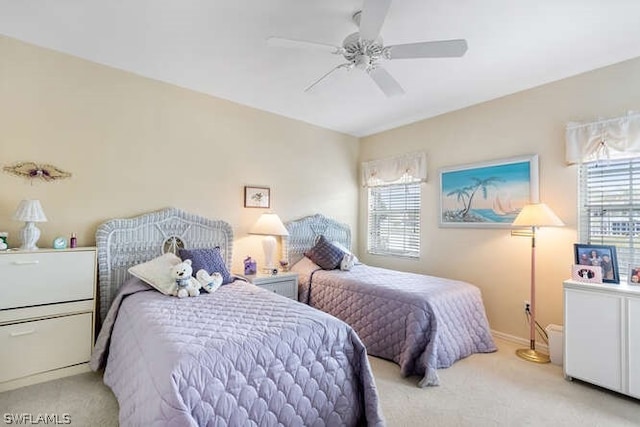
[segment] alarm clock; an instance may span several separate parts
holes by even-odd
[[[53,248],[56,249],[66,249],[67,247],[67,242],[66,238],[62,237],[56,237],[53,241]]]

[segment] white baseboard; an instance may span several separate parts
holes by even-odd
[[[30,376],[0,383],[0,392],[7,391],[42,382],[44,382],[69,376],[92,371],[90,370],[88,362],[80,364],[32,375]]]
[[[491,330],[492,335],[496,338],[500,339],[517,344],[521,345],[524,347],[529,347],[529,339],[522,338],[501,332],[493,330]],[[549,349],[547,344],[540,340],[536,340],[536,350],[539,350],[544,353],[549,354]]]

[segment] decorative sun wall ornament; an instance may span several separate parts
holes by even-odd
[[[18,162],[13,165],[4,167],[3,170],[8,173],[13,175],[31,180],[39,179],[47,182],[72,177],[71,173],[63,171],[55,166],[48,164],[38,164],[34,162]]]

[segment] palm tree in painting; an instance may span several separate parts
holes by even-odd
[[[467,201],[470,196],[469,192],[470,188],[468,186],[463,188],[455,189],[446,194],[449,196],[456,196],[456,201],[463,204],[463,208],[455,214],[461,215],[467,208]]]
[[[477,194],[478,190],[482,190],[483,199],[487,200],[487,195],[488,187],[492,186],[496,187],[498,182],[504,182],[504,179],[496,177],[491,177],[484,179],[474,178],[471,179],[475,182],[471,187],[471,192],[469,196],[467,205],[463,211],[461,216],[466,217],[471,209],[474,196]]]
[[[481,190],[483,198],[486,200],[488,195],[488,188],[492,186],[497,187],[498,182],[504,182],[504,179],[496,177],[490,177],[485,179],[481,179],[473,177],[473,184],[469,186],[455,189],[447,193],[447,196],[455,196],[457,201],[463,205],[462,209],[455,214],[462,218],[467,218],[471,209],[473,200],[477,193]]]

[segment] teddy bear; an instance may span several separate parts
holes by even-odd
[[[180,298],[191,296],[198,296],[200,293],[201,284],[197,279],[193,277],[192,260],[187,259],[182,262],[171,267],[170,271],[171,277],[175,280],[176,286],[174,295]]]
[[[355,262],[355,256],[349,253],[346,253],[341,261],[340,265],[340,269],[343,271],[349,271],[354,266]]]
[[[223,276],[218,272],[214,272],[210,275],[205,269],[199,269],[196,274],[196,278],[204,290],[211,293],[217,290],[222,284],[223,280]]]

